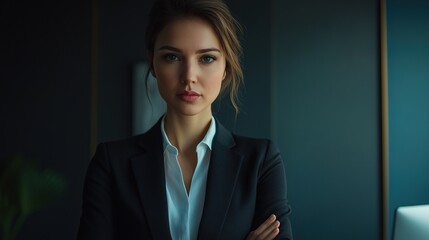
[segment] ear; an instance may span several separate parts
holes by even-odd
[[[225,80],[227,73],[226,69],[225,69],[222,79],[222,81]]]
[[[154,77],[156,78],[156,76],[153,65],[153,53],[149,52],[147,53],[147,57],[149,64],[149,70],[150,72],[153,76]]]

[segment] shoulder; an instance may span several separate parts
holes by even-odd
[[[156,125],[145,133],[123,139],[111,141],[103,142],[99,144],[97,148],[97,152],[101,151],[105,154],[112,157],[118,156],[121,157],[131,157],[140,154],[149,150],[157,149],[162,146],[162,137],[160,127]]]
[[[235,142],[237,146],[237,147],[258,148],[263,148],[271,144],[272,141],[270,139],[262,138],[257,138],[246,136],[241,135],[239,134],[231,133]]]
[[[264,138],[256,138],[242,135],[232,132],[226,128],[217,120],[217,131],[215,139],[220,142],[224,145],[232,148],[236,151],[246,155],[249,154],[253,154],[257,153],[257,155],[262,155],[267,154],[271,152],[278,152],[278,148],[273,143],[270,139]]]
[[[224,126],[223,126],[221,122],[217,120],[216,123],[216,132],[215,139],[227,146],[232,146],[240,148],[252,148],[256,147],[260,148],[271,144],[271,140],[263,138],[257,138],[241,135],[233,132],[228,129]]]
[[[246,154],[251,154],[264,155],[264,156],[276,154],[279,152],[278,147],[274,144],[272,140],[265,138],[258,138],[250,137],[232,133],[235,143],[235,149],[240,152]]]

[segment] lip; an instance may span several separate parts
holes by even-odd
[[[197,100],[201,95],[201,94],[195,91],[191,91],[185,90],[178,94],[178,96],[182,101],[189,102],[193,102]]]

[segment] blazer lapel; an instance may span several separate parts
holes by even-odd
[[[214,240],[218,238],[223,226],[234,191],[237,178],[241,165],[243,156],[236,152],[234,152],[232,148],[235,144],[234,140],[230,132],[226,130],[217,120],[216,125],[216,134],[213,143],[213,150],[211,156],[207,179],[206,192],[203,214],[200,223],[198,239],[211,239],[215,236]]]
[[[162,137],[160,127],[160,121],[153,128],[143,135],[140,144],[144,149],[144,153],[132,158],[132,168],[139,192],[140,200],[144,210],[145,215],[154,239],[171,239],[169,228],[169,224],[165,186],[165,176],[162,143]]]

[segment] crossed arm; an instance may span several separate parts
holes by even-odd
[[[268,219],[261,224],[258,228],[253,231],[249,233],[246,240],[270,240],[275,238],[279,233],[280,222],[277,219],[276,221],[276,217],[273,213]]]
[[[258,213],[254,220],[254,226],[259,226],[252,230],[248,235],[246,240],[262,239],[267,240],[276,238],[283,239],[292,239],[291,227],[288,215],[290,214],[290,208],[287,202],[287,193],[286,178],[283,161],[277,148],[273,146],[272,142],[268,140],[268,144],[264,161],[260,170],[260,174],[258,177],[258,185],[256,211]],[[263,219],[269,214],[271,215],[266,219]],[[281,222],[283,226],[279,226]]]

